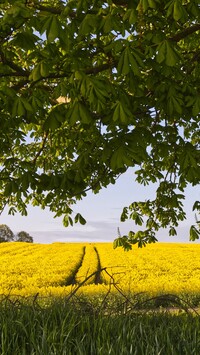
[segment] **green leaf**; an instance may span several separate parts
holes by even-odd
[[[39,64],[35,66],[31,73],[30,78],[29,76],[30,80],[37,81],[41,79],[41,69],[40,64]]]
[[[192,145],[188,142],[187,142],[181,154],[180,153],[180,158],[179,162],[180,166],[180,170],[181,172],[188,171],[188,169],[192,168],[197,169],[199,165],[199,154]]]
[[[175,112],[179,112],[177,113],[182,114],[182,106],[184,105],[182,100],[177,97],[173,96],[172,96],[168,99],[167,104],[167,105],[170,115],[171,115]]]
[[[198,230],[193,224],[190,229],[190,241],[194,241],[199,239],[200,237],[200,230]]]
[[[167,14],[166,14],[168,18],[173,12],[174,8],[174,0],[169,1],[165,6],[165,9],[167,9]]]
[[[170,227],[169,234],[169,236],[173,236],[177,235],[176,229],[174,227]]]
[[[200,211],[200,201],[195,201],[195,203],[193,205],[193,211],[196,210]]]
[[[125,20],[126,22],[127,18],[130,24],[135,24],[137,20],[137,11],[134,9],[127,9],[127,10],[124,15],[123,20],[124,22]]]
[[[114,122],[121,122],[123,124],[128,124],[130,121],[131,116],[132,118],[132,114],[128,107],[127,107],[125,102],[119,101],[117,101],[113,106],[114,110],[113,114],[112,119]]]
[[[12,110],[12,115],[13,117],[18,116],[23,116],[25,115],[27,111],[32,112],[33,110],[32,106],[30,104],[25,98],[21,97],[17,97],[14,102]]]
[[[108,33],[112,31],[113,29],[113,16],[110,14],[109,14],[106,16],[105,17],[103,21],[103,28],[106,34],[107,33]]]
[[[114,239],[113,243],[113,247],[115,250],[118,246],[119,247],[123,245],[122,243],[122,239],[120,238],[116,238],[117,239]]]
[[[120,221],[123,222],[128,219],[128,209],[129,208],[125,207],[123,209],[122,215],[121,213]]]
[[[10,196],[12,192],[12,182],[10,182],[6,184],[4,191],[4,196],[6,197],[10,197]]]
[[[55,15],[51,15],[47,17],[46,17],[42,27],[40,31],[42,33],[46,32],[46,34],[48,42],[53,42],[59,35],[60,28],[60,24],[57,16]]]
[[[46,62],[42,61],[40,64],[40,73],[42,77],[47,77],[49,74],[49,68]]]
[[[47,30],[47,38],[49,42],[53,42],[59,35],[59,30],[60,28],[58,18],[56,16],[52,16],[52,20],[50,25],[48,29]]]
[[[153,0],[148,0],[149,7],[152,8],[156,9],[157,6],[155,1]]]
[[[118,169],[123,168],[126,166],[133,166],[134,164],[133,160],[128,157],[126,150],[122,145],[121,147],[117,148],[114,152],[111,157],[110,164],[112,169],[114,170]]]
[[[85,225],[86,224],[86,220],[82,217],[82,215],[79,216],[79,221],[81,225]]]
[[[164,41],[158,45],[157,50],[157,54],[156,59],[158,63],[162,63],[165,60],[166,56],[166,41]]]
[[[81,103],[79,103],[79,107],[80,121],[85,124],[91,124],[92,120],[92,116],[91,116],[90,112],[86,106]]]
[[[116,238],[113,242],[113,248],[116,249],[118,247],[123,247],[125,251],[128,251],[132,249],[132,246],[128,240],[128,237],[127,236],[123,236],[123,237]]]
[[[110,163],[111,164],[111,168],[114,170],[116,170],[116,169],[124,167],[123,157],[124,155],[124,151],[122,147],[121,147],[117,149],[116,149],[112,155]]]
[[[172,45],[169,41],[165,40],[158,45],[157,50],[157,54],[156,59],[158,63],[163,63],[161,62],[165,61],[166,65],[171,66],[175,66],[175,64],[179,61],[179,57],[177,53]]]
[[[77,213],[74,219],[75,223],[79,223],[78,222],[82,225],[85,225],[86,224],[86,220],[84,219],[80,213]]]
[[[140,0],[140,1],[137,7],[137,10],[144,13],[148,10],[149,6],[149,1],[147,0]]]
[[[138,225],[142,226],[143,222],[144,222],[140,214],[135,211],[130,214],[130,218],[135,221],[135,224]]]
[[[142,66],[143,66],[143,62],[140,56],[138,51],[134,48],[131,51],[129,47],[126,47],[123,52],[118,63],[118,65],[117,69],[119,74],[127,75],[130,71],[131,70],[136,75],[140,75],[139,65]]]
[[[60,123],[58,119],[58,117],[55,113],[51,112],[45,121],[44,126],[44,130],[48,130],[51,129],[53,131],[59,128],[61,124]]]
[[[39,37],[32,33],[23,31],[24,32],[18,33],[17,32],[14,38],[11,42],[14,45],[19,46],[24,49],[27,50],[31,49],[35,49],[36,45],[36,44],[40,39]]]
[[[182,6],[179,0],[175,0],[174,4],[174,8],[173,15],[174,19],[177,21],[182,17]]]
[[[25,98],[21,97],[21,102],[22,102],[24,107],[26,111],[33,112],[33,109],[31,105]]]
[[[178,20],[182,19],[182,21],[186,21],[188,17],[188,14],[184,7],[182,3],[183,2],[179,0],[175,0],[174,2],[173,17],[176,21],[180,21]]]
[[[72,218],[68,215],[65,215],[63,219],[63,225],[66,227],[71,226],[69,225],[73,226],[73,222]]]
[[[199,115],[200,111],[200,96],[198,96],[194,99],[193,103],[192,112],[193,116],[195,116],[195,117]]]
[[[129,49],[127,49],[128,57],[128,59],[130,67],[132,70],[134,74],[139,76],[140,74],[140,73],[137,61],[135,58],[135,56],[136,56],[138,60],[137,54],[133,52],[134,54],[131,53]]]
[[[128,54],[129,50],[127,47],[123,52],[118,63],[117,70],[119,75],[124,74],[122,75],[126,75],[128,74],[130,70],[129,63],[129,58]]]
[[[69,116],[69,121],[71,125],[75,125],[76,123],[79,119],[79,104],[76,100],[73,104],[73,105],[68,111],[66,117],[67,119]]]
[[[119,101],[115,104],[115,108],[113,113],[112,120],[115,122],[119,120],[120,114],[120,102]]]
[[[92,14],[86,14],[86,15],[81,23],[79,30],[79,35],[83,36],[88,34],[95,33],[100,24],[99,17],[99,16]]]
[[[176,52],[173,47],[169,42],[170,41],[166,41],[166,59],[165,61],[168,66],[176,66],[174,65],[178,62],[179,58]]]

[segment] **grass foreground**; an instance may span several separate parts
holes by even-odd
[[[23,303],[9,303],[0,305],[0,322],[1,334],[0,351],[1,355],[96,355],[127,355],[131,354],[146,355],[200,355],[200,317],[189,314],[155,313],[109,315],[88,311],[84,308],[77,310],[62,302],[56,301],[47,307],[41,307],[37,305],[27,305]]]

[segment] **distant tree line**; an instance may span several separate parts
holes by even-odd
[[[21,231],[15,235],[11,229],[6,225],[5,224],[1,224],[0,227],[0,243],[7,242],[11,242],[13,241],[18,242],[22,242],[33,243],[33,237],[29,235],[30,234],[24,231]]]

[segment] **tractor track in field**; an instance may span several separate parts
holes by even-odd
[[[103,282],[103,279],[101,273],[101,268],[102,270],[100,258],[98,251],[96,247],[94,247],[95,253],[96,251],[96,256],[98,261],[97,272],[95,278],[95,285],[100,284],[104,283]]]
[[[76,278],[78,273],[84,262],[84,259],[87,252],[87,248],[85,245],[83,248],[83,253],[80,261],[77,265],[73,272],[73,273],[66,281],[65,286],[76,285],[78,285],[77,279]],[[96,247],[93,247],[94,250],[96,255],[97,261],[97,266],[95,278],[93,283],[91,283],[97,285],[103,283],[103,279],[101,273],[101,266],[100,257],[98,251]]]
[[[79,262],[74,270],[72,274],[66,281],[65,286],[75,285],[77,283],[76,280],[76,276],[83,263],[86,251],[86,246],[84,246],[83,249],[83,253],[81,258]]]

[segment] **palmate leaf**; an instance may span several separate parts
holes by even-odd
[[[126,148],[124,146],[120,146],[122,147],[117,148],[114,152],[111,157],[110,164],[110,165],[113,170],[117,170],[126,166],[133,166],[134,164],[134,162],[127,154]]]
[[[193,205],[193,211],[196,210],[200,212],[200,201],[195,201],[195,203]]]
[[[168,40],[165,40],[159,44],[157,48],[157,54],[156,59],[158,63],[160,63],[164,62],[169,66],[175,66],[179,59],[179,57],[177,53],[172,45]]]
[[[128,74],[130,69],[129,66],[128,50],[126,48],[121,55],[120,58],[120,59],[118,63],[117,70],[120,76],[122,73],[123,75],[127,75]]]
[[[118,247],[124,247],[122,248],[126,251],[128,251],[132,249],[132,245],[128,242],[126,236],[121,236],[123,237],[116,238],[113,242],[113,248],[116,249]]]
[[[18,116],[23,116],[25,115],[27,111],[32,112],[33,110],[32,106],[30,104],[25,98],[21,97],[17,97],[14,102],[12,110],[12,115],[13,117]]]
[[[200,237],[200,230],[198,230],[193,224],[190,229],[190,241],[194,241],[199,239]]]
[[[18,18],[24,19],[28,19],[32,15],[32,11],[25,6],[21,1],[13,1],[13,4],[11,0],[11,5],[7,10],[5,16],[4,21],[8,20],[10,23],[10,21],[13,22],[13,19],[20,19]]]
[[[71,125],[75,125],[76,123],[80,122],[84,124],[88,125],[92,123],[92,117],[90,112],[87,107],[83,103],[76,100],[73,104],[68,110],[66,115],[66,119],[69,120],[69,121]]]
[[[175,228],[174,227],[170,227],[169,232],[169,236],[173,236],[177,235],[177,232]]]
[[[197,179],[199,176],[197,171],[199,168],[199,162],[200,152],[196,149],[193,146],[193,145],[188,142],[187,142],[181,154],[180,155],[179,161],[180,167],[180,172],[182,173],[187,172],[185,173],[190,172],[191,175],[192,173],[192,179],[193,177],[193,172]],[[191,177],[190,180],[191,182]]]
[[[166,41],[166,59],[165,61],[168,66],[176,66],[174,65],[178,62],[179,58],[175,50],[169,41]]]
[[[129,49],[128,51],[128,58],[130,67],[134,74],[138,76],[140,75],[140,69],[139,71],[138,61],[139,59],[136,53],[133,55],[130,51]]]
[[[173,96],[172,96],[168,99],[167,104],[167,105],[170,115],[172,115],[172,114],[177,112],[177,113],[181,114],[183,111],[182,107],[184,106],[183,100],[181,98]]]
[[[24,31],[20,33],[17,33],[12,41],[11,41],[13,45],[15,45],[19,46],[24,49],[27,50],[31,49],[35,49],[36,45],[36,44],[40,39],[39,37],[34,34],[30,32],[26,32]]]
[[[132,118],[132,113],[127,106],[124,101],[117,101],[113,106],[114,111],[113,112],[112,120],[115,122],[121,122],[123,124],[128,124],[130,121],[131,116]]]
[[[142,226],[144,221],[143,220],[142,216],[138,213],[139,212],[134,211],[130,214],[130,219],[134,220],[135,224],[138,225]]]
[[[174,20],[178,21],[182,19],[182,21],[186,21],[186,20],[188,16],[187,12],[184,6],[183,5],[182,1],[178,0],[172,0],[168,2],[165,7],[167,10],[167,17],[172,16]]]
[[[143,67],[143,62],[140,56],[141,54],[141,53],[133,48],[126,47],[123,52],[123,53],[120,58],[117,69],[119,74],[127,75],[131,70],[134,74],[135,75],[139,76],[140,74],[140,66]]]
[[[154,10],[157,6],[157,5],[156,1],[152,0],[148,0],[149,6],[150,8],[154,8]]]
[[[42,75],[41,76],[41,71],[40,64],[37,64],[33,69],[29,77],[30,80],[37,81],[41,79]]]
[[[89,125],[92,123],[92,117],[90,112],[86,106],[87,105],[85,105],[81,103],[79,103],[79,110],[80,118],[80,122],[84,124]]]
[[[197,96],[194,102],[192,109],[192,113],[194,116],[198,116],[200,112],[200,96]]]
[[[137,20],[137,13],[136,9],[132,8],[134,9],[131,8],[127,10],[123,18],[124,22],[125,20],[126,22],[127,18],[130,24],[134,24]]]
[[[43,60],[40,64],[40,73],[42,77],[47,77],[49,74],[49,68],[48,64],[44,61]]]
[[[84,219],[80,213],[77,213],[74,219],[75,223],[79,223],[78,222],[82,225],[85,225],[86,224],[86,220]]]
[[[137,5],[137,10],[142,12],[145,13],[148,9],[149,8],[149,4],[148,0],[140,0],[138,6]]]
[[[70,226],[68,225],[73,226],[73,220],[68,214],[64,216],[63,221],[63,225],[66,227]]]
[[[158,63],[161,63],[165,60],[166,56],[166,41],[161,42],[158,46],[157,51],[157,56],[156,58]]]
[[[91,14],[86,14],[86,15],[81,23],[79,30],[79,35],[83,35],[82,36],[93,33],[96,33],[96,31],[100,24],[101,20],[99,17],[99,16]]]
[[[61,28],[60,23],[57,16],[53,15],[49,15],[49,16],[45,18],[42,28],[41,28],[40,32],[42,35],[45,31],[46,33],[46,34],[48,42],[53,42],[59,35],[60,30]]]
[[[44,126],[44,130],[48,130],[51,129],[53,131],[57,129],[61,126],[60,122],[58,118],[58,115],[54,113],[50,113],[48,117],[45,121]]]

